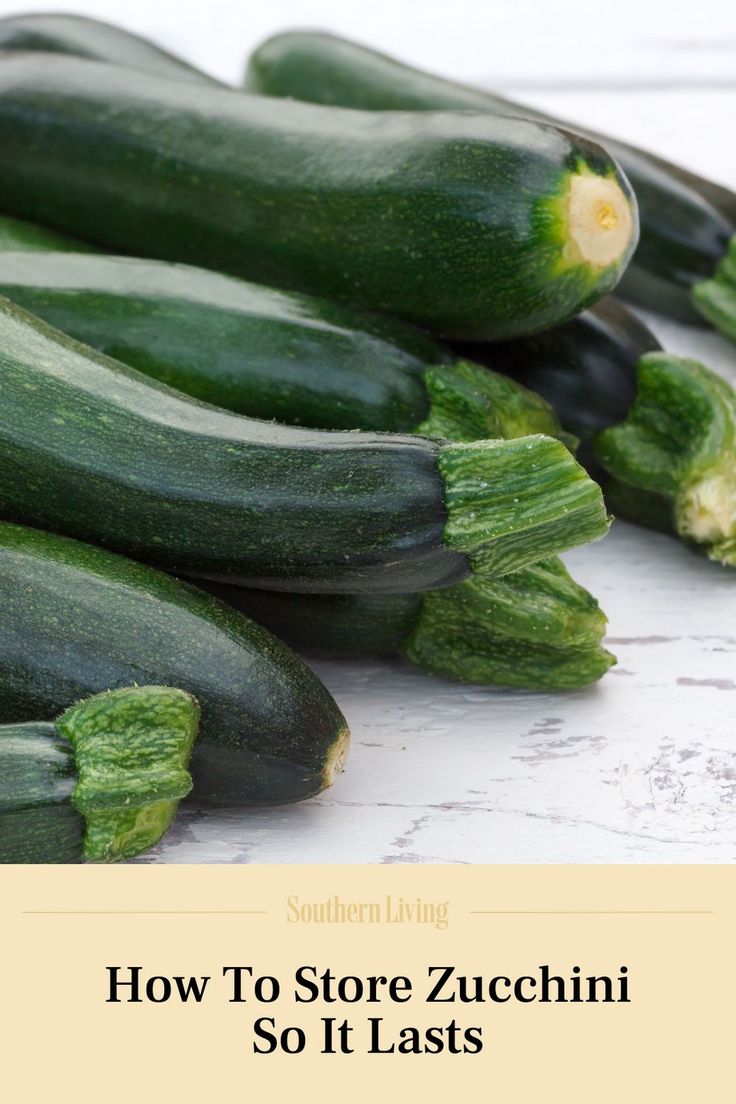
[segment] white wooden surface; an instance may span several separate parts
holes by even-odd
[[[354,739],[348,770],[328,793],[298,806],[246,812],[183,811],[167,840],[146,862],[733,862],[736,858],[736,575],[695,557],[671,539],[618,523],[605,541],[566,557],[577,578],[598,596],[610,619],[609,646],[620,662],[594,690],[554,696],[468,689],[426,677],[401,663],[320,663],[315,666],[351,722]],[[647,146],[736,188],[736,5],[730,0],[619,0],[614,8],[598,0],[515,0],[514,4],[467,0],[376,0],[371,4],[274,0],[266,6],[212,0],[207,4],[106,0],[59,4],[23,1],[24,10],[76,7],[151,35],[222,77],[236,79],[247,51],[269,33],[290,26],[323,27],[348,34],[460,79],[480,79],[551,110]],[[713,336],[649,318],[662,342],[674,350],[697,356],[736,380],[736,349]]]

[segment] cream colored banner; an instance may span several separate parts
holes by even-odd
[[[85,1103],[298,1099],[305,1101],[455,1101],[461,1096],[508,1101],[635,1102],[725,1101],[733,1095],[736,875],[734,867],[338,867],[7,867],[0,870],[2,909],[3,1098],[21,1104],[58,1100]]]

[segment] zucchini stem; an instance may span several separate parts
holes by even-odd
[[[736,235],[731,241],[726,255],[718,267],[713,278],[699,283],[693,287],[692,296],[696,308],[702,316],[731,340],[736,341]]]
[[[402,648],[410,661],[433,674],[465,682],[528,690],[571,690],[583,688],[601,677],[617,660],[601,646],[607,620],[594,597],[573,580],[559,559],[549,559],[499,579],[480,573],[455,587],[424,593],[416,626]]]
[[[443,444],[438,455],[438,465],[445,482],[445,503],[448,516],[443,537],[449,548],[469,555],[473,569],[500,576],[574,546],[603,537],[610,524],[601,491],[560,441],[540,435],[504,440]]]
[[[509,438],[540,433],[563,440],[570,448],[577,444],[576,438],[564,432],[550,404],[540,396],[512,379],[469,361],[461,360],[451,364],[432,367],[423,374],[430,401],[429,415],[416,431],[420,434],[461,442],[497,438]]]
[[[699,363],[663,353],[649,353],[638,362],[636,398],[625,421],[598,434],[595,446],[597,458],[613,478],[607,497],[616,510],[635,521],[660,529],[666,526],[718,562],[736,567],[736,392],[726,381]]]
[[[88,698],[65,712],[57,722],[57,729],[73,746],[78,778],[71,802],[85,820],[84,857],[87,861],[106,862],[129,858],[156,844],[172,822],[180,800],[190,792],[193,780],[186,769],[198,729],[199,706],[193,697],[176,688],[147,686],[110,691]]]

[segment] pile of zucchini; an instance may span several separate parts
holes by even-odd
[[[731,194],[628,147],[568,130],[486,93],[449,84],[327,35],[287,34],[268,41],[250,60],[246,91],[229,88],[141,38],[94,20],[60,14],[0,19],[0,380],[0,861],[109,861],[134,856],[161,838],[186,794],[210,805],[276,804],[310,797],[329,785],[345,764],[348,727],[330,694],[291,648],[330,655],[399,655],[439,677],[522,690],[575,690],[595,682],[616,661],[603,647],[606,619],[596,600],[569,575],[557,553],[603,536],[611,520],[597,479],[617,513],[676,533],[720,562],[736,564],[736,399],[728,385],[701,365],[665,354],[643,324],[608,295],[618,285],[635,301],[689,317],[693,309],[733,331],[733,260],[724,259],[736,210]]]

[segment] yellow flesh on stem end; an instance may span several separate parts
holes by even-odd
[[[325,764],[323,775],[324,781],[324,788],[328,788],[344,770],[350,746],[350,731],[346,726],[341,730],[328,754]]]
[[[590,174],[575,174],[570,179],[567,200],[568,233],[569,239],[566,249],[567,259],[582,261],[590,266],[603,268],[614,264],[626,250],[630,243],[634,228],[634,221],[629,203],[622,189],[614,179]]]

